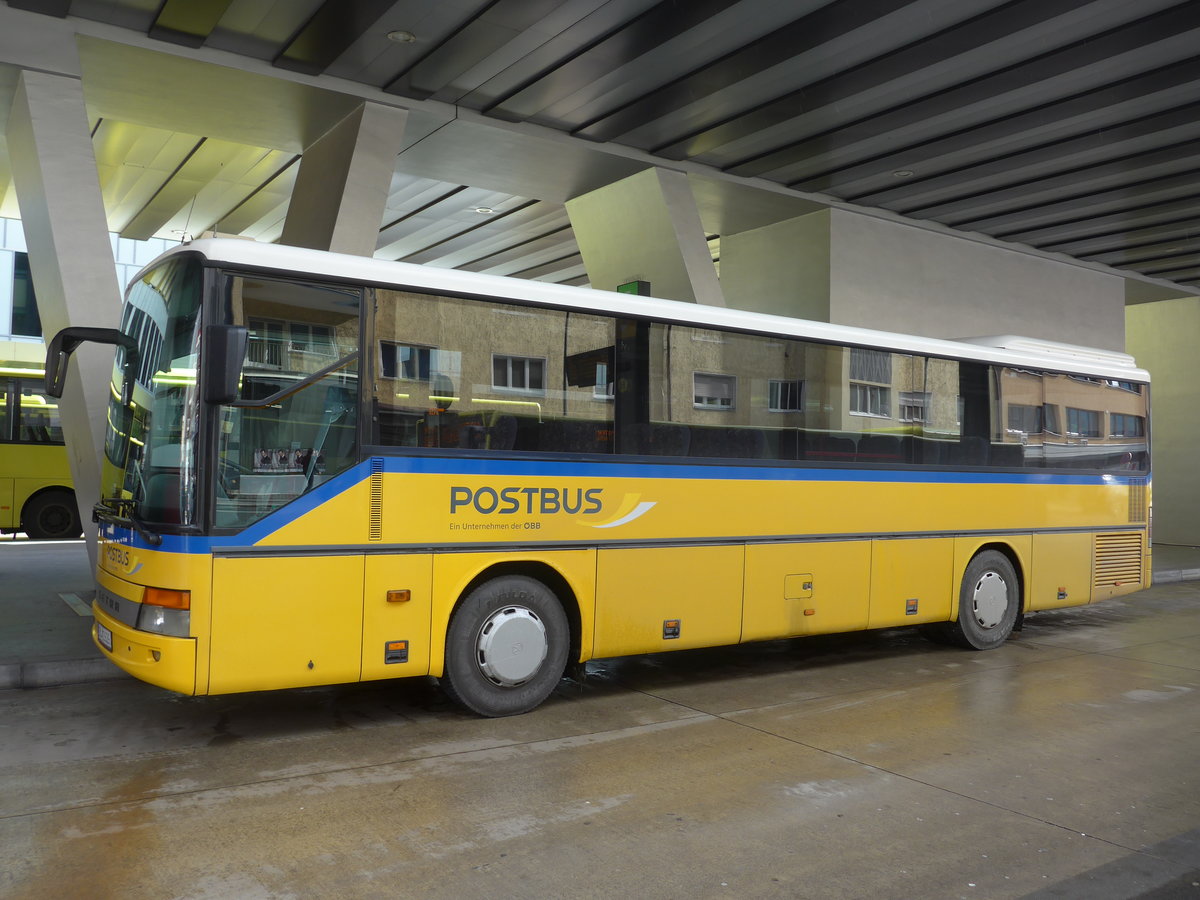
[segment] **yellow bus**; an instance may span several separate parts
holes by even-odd
[[[0,363],[0,533],[24,532],[34,539],[78,539],[82,532],[56,400],[45,392],[43,370]]]
[[[120,329],[68,329],[50,344],[48,382],[59,384],[71,348],[86,338],[117,344],[104,475],[94,640],[117,666],[147,681],[186,694],[210,694],[431,675],[467,709],[489,717],[523,712],[540,704],[573,667],[595,658],[908,625],[972,649],[997,648],[1028,612],[1089,603],[1149,586],[1149,377],[1124,354],[1011,337],[955,343],[683,303],[239,241],[199,240],[170,251],[149,266],[129,287]]]

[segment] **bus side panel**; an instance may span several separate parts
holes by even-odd
[[[1041,610],[1087,604],[1091,598],[1093,536],[1089,533],[1055,533],[1033,535],[1033,564],[1031,584],[1027,599],[1027,610]]]
[[[14,482],[12,478],[0,477],[0,529],[16,529],[19,524],[20,509],[14,505]]]
[[[745,547],[741,545],[721,546],[599,549],[597,563],[595,655],[601,657],[738,643],[741,629]]]
[[[870,607],[869,628],[879,628],[949,620],[952,605],[954,545],[953,539],[918,538],[897,540],[876,540],[872,542]]]
[[[428,674],[430,658],[430,621],[432,602],[433,554],[407,555],[367,556],[365,562],[365,588],[363,606],[362,679],[366,680]],[[399,591],[408,591],[407,598],[403,595]]]
[[[214,558],[211,627],[210,693],[221,693],[341,683],[359,680],[363,623],[364,556],[360,555],[339,556],[306,556],[267,558]]]
[[[581,627],[580,661],[591,659],[596,587],[596,551],[590,548],[578,550],[540,551],[535,550],[437,554],[433,560],[433,601],[431,617],[429,674],[441,677],[444,671],[446,633],[450,618],[459,600],[474,580],[492,567],[503,564],[517,564],[525,566],[545,566],[553,570],[565,580],[577,604]]]
[[[869,541],[751,545],[746,548],[746,581],[741,640],[748,641],[866,629],[868,622],[871,546]]]

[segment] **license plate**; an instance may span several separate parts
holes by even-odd
[[[112,652],[113,648],[113,636],[111,630],[102,624],[96,622],[96,636],[98,641],[105,650]]]

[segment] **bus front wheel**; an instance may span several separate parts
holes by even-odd
[[[986,550],[977,554],[966,567],[960,589],[958,618],[939,627],[941,633],[932,636],[969,649],[985,650],[997,648],[1010,636],[1020,611],[1020,595],[1019,582],[1014,568],[1008,557],[996,550]]]
[[[78,538],[83,534],[76,502],[72,492],[60,490],[50,490],[37,495],[29,500],[23,509],[21,518],[22,528],[30,538],[48,540],[62,540]]]
[[[570,631],[566,615],[555,594],[540,582],[523,575],[506,575],[487,581],[473,590],[452,614],[447,633],[443,687],[451,699],[478,715],[493,717],[513,715],[530,711],[548,698],[565,671],[570,642]]]

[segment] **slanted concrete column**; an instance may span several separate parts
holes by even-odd
[[[365,102],[307,149],[302,157],[281,240],[287,245],[369,256],[374,254],[407,117],[407,111],[370,102]]]
[[[28,70],[21,72],[6,132],[13,177],[21,213],[41,320],[47,339],[69,324],[114,327],[119,323],[120,295],[80,79]],[[73,357],[60,410],[73,478],[91,558],[95,564],[95,535],[88,526],[91,509],[98,499],[106,413],[113,358],[112,349],[85,345]]]
[[[987,243],[868,215],[834,208],[740,234],[722,235],[722,284],[729,306],[870,328],[942,338],[1014,334],[1123,351],[1125,288],[1121,277]]]
[[[721,306],[725,305],[697,205],[685,174],[665,169],[650,169],[568,201],[566,207],[592,287],[611,291],[621,284],[639,280],[649,282],[654,297]]]

